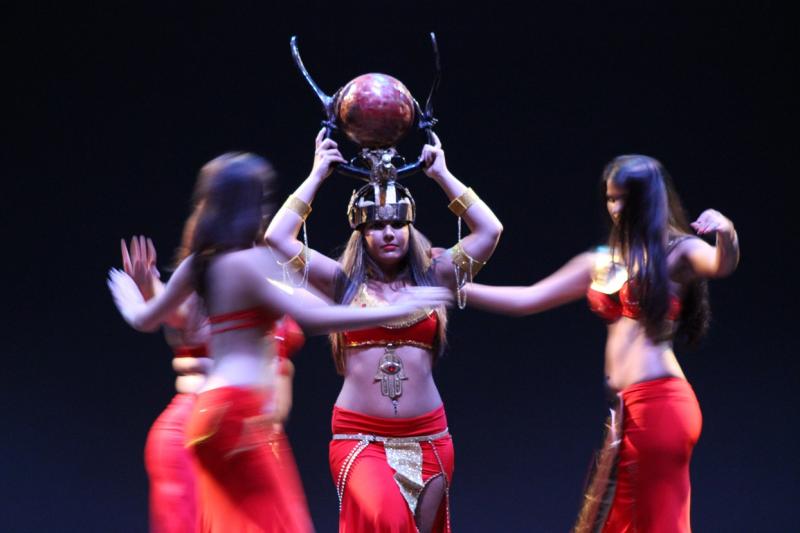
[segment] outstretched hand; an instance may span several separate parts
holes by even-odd
[[[125,273],[132,278],[145,300],[151,299],[155,293],[154,287],[156,280],[160,279],[160,274],[156,266],[156,251],[153,243],[151,239],[141,235],[132,237],[129,251],[124,239],[120,240],[121,247],[123,268]]]
[[[690,224],[698,235],[707,235],[705,234],[720,232],[729,234],[733,232],[733,223],[718,211],[711,209],[707,209],[701,213],[699,217],[695,221]]]
[[[414,309],[429,309],[443,305],[448,306],[452,304],[453,300],[453,296],[452,291],[444,287],[436,286],[408,286],[403,288],[395,302],[400,305],[406,305]]]
[[[343,157],[338,148],[337,144],[333,139],[325,138],[325,127],[318,132],[315,141],[315,156],[313,166],[310,175],[321,180],[326,179],[332,172],[335,164],[340,163],[346,164],[347,162]]]
[[[431,132],[434,141],[434,145],[426,144],[423,147],[421,157],[423,164],[423,169],[426,175],[435,179],[444,176],[448,171],[441,141],[435,133]]]
[[[131,276],[122,271],[114,268],[110,269],[107,284],[112,294],[115,305],[125,320],[131,326],[136,327],[136,318],[138,313],[145,305],[145,301],[136,283]]]

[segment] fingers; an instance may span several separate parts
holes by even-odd
[[[129,254],[127,245],[125,239],[121,239],[120,241],[122,257],[122,263],[124,271],[129,274],[132,272],[132,268],[131,259]]]
[[[131,237],[130,254],[132,261],[134,265],[140,261],[140,255],[138,239],[136,236]]]
[[[324,127],[320,129],[320,130],[316,136],[315,141],[315,149],[319,147],[323,140],[325,135],[326,128]]]
[[[149,265],[155,265],[157,256],[153,241],[149,237],[146,240],[147,245],[148,257],[147,261]]]
[[[329,150],[338,148],[338,144],[332,139],[328,138],[322,141],[316,145],[316,153],[318,154],[325,150]]]
[[[432,131],[430,132],[434,140],[434,147],[438,149],[441,149],[442,145],[441,141],[437,134]]]

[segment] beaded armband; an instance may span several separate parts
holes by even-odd
[[[304,244],[297,254],[285,262],[278,262],[279,265],[285,269],[297,272],[304,270],[307,264],[307,259],[309,255],[309,249]]]
[[[312,210],[311,206],[309,204],[292,194],[287,199],[284,203],[283,207],[295,213],[304,221],[307,219]]]
[[[467,210],[475,203],[481,199],[478,196],[471,187],[454,199],[449,203],[448,207],[457,217],[462,217]]]
[[[477,260],[468,255],[459,241],[456,245],[451,248],[451,255],[453,265],[462,272],[469,275],[470,279],[476,275],[486,264],[486,262]]]

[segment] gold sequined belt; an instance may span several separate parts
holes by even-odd
[[[442,431],[431,435],[404,437],[389,437],[367,434],[334,434],[331,440],[356,440],[368,442],[376,442],[394,444],[416,443],[423,442],[427,442],[440,439],[449,435],[449,429],[446,428]]]

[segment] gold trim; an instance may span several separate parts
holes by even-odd
[[[462,217],[467,210],[480,199],[471,187],[466,189],[462,194],[455,198],[449,203],[448,208],[452,212],[458,217]]]
[[[404,318],[399,319],[382,324],[379,326],[388,329],[400,329],[408,327],[424,320],[436,311],[433,309],[421,309],[411,314]],[[358,293],[350,304],[362,307],[381,307],[389,304],[385,300],[381,300],[367,291],[366,282],[360,286]]]
[[[433,350],[433,346],[429,344],[417,341],[409,340],[393,340],[389,341],[377,340],[370,340],[366,341],[355,341],[344,344],[344,347],[349,348],[354,348],[372,346],[385,346],[389,345],[404,346],[411,346],[429,350]]]
[[[304,269],[306,265],[305,257],[309,252],[306,246],[302,244],[300,251],[294,256],[288,260],[284,262],[276,261],[280,267],[286,267],[294,272],[298,272]]]
[[[309,204],[292,194],[287,198],[282,207],[295,213],[304,221],[305,221],[313,209]]]
[[[467,254],[462,245],[461,241],[460,241],[450,249],[452,262],[455,266],[463,272],[469,273],[472,278],[485,266],[487,262],[478,260],[473,258]]]

